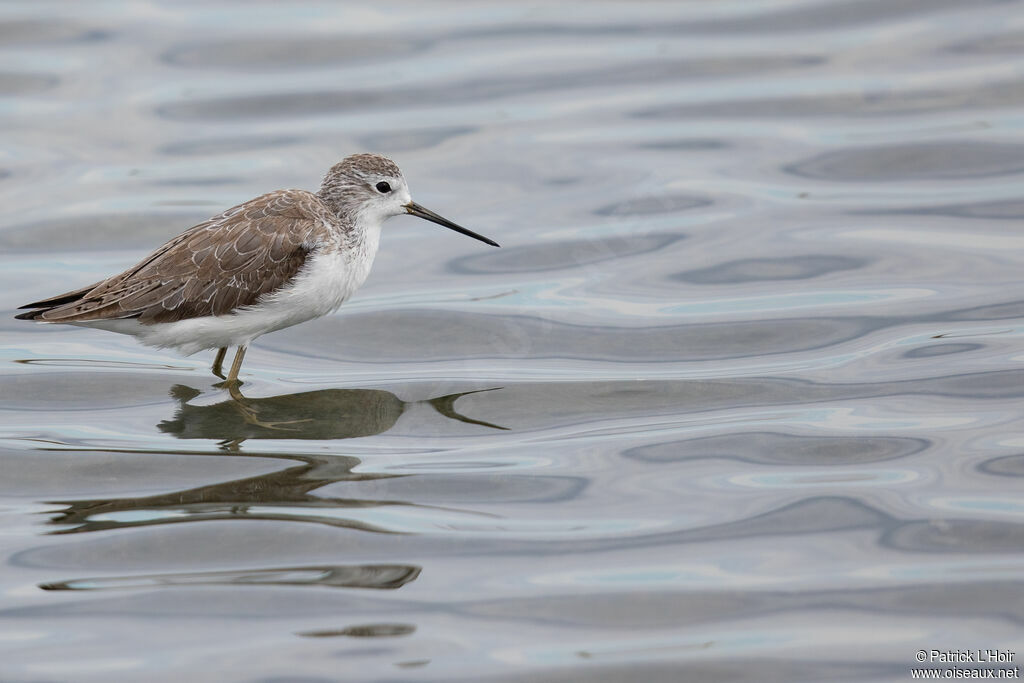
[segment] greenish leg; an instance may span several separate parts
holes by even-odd
[[[246,346],[239,346],[237,350],[228,376],[225,383],[231,384],[238,381],[238,376],[246,350]]]
[[[225,379],[222,369],[222,365],[227,351],[227,347],[220,347],[213,362],[212,371],[215,376]]]

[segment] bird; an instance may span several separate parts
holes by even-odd
[[[328,170],[317,193],[295,189],[276,190],[241,203],[182,232],[123,272],[90,285],[20,307],[17,319],[82,326],[131,335],[145,345],[174,349],[186,355],[217,348],[211,371],[227,385],[237,384],[246,349],[259,336],[332,313],[348,300],[367,278],[378,248],[383,221],[401,214],[414,215],[496,247],[499,243],[465,228],[412,201],[407,182],[395,162],[378,154],[365,153],[348,156]],[[228,376],[223,375],[223,361],[229,347],[237,348]]]

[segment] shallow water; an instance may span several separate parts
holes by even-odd
[[[400,3],[13,3],[0,6],[0,193],[0,518],[0,671],[8,681],[659,680],[908,680],[918,649],[1019,649],[1024,629],[1024,380],[1023,219],[1024,3],[970,0],[774,1],[770,2]],[[361,149],[389,154],[400,163],[419,202],[504,244],[500,251],[410,218],[389,222],[370,281],[337,315],[261,338],[247,355],[241,401],[214,387],[207,353],[185,358],[98,331],[32,325],[11,319],[17,305],[88,283],[127,266],[177,230],[275,187],[315,187],[327,166]]]

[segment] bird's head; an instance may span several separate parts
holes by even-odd
[[[379,225],[389,218],[397,215],[408,214],[420,217],[494,246],[499,246],[496,242],[460,226],[413,202],[407,184],[401,171],[393,161],[378,154],[356,154],[348,157],[332,167],[325,176],[318,194],[336,213],[354,224]]]

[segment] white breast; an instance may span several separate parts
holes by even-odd
[[[278,313],[290,321],[276,329],[325,315],[334,311],[360,287],[368,276],[376,250],[376,239],[370,250],[359,253],[341,250],[315,252],[292,282],[268,297],[258,308]]]

